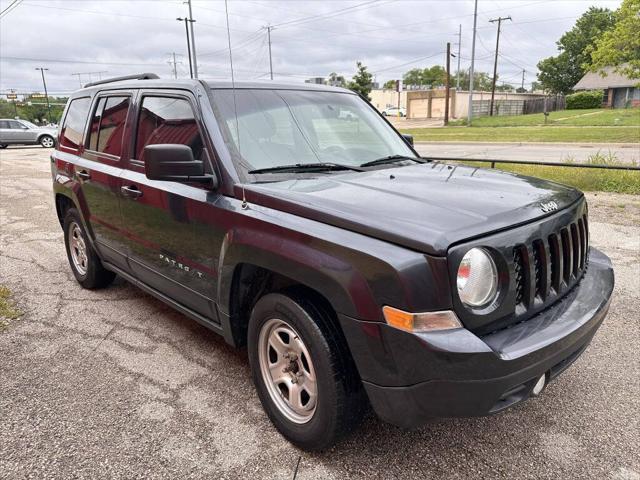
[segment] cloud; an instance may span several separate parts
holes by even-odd
[[[452,42],[452,51],[456,54],[458,26],[462,24],[461,69],[470,67],[473,2],[459,0],[355,1],[229,0],[230,22],[236,79],[268,79],[269,65],[266,26],[273,25],[272,36],[273,67],[276,79],[298,82],[312,76],[324,76],[333,71],[349,77],[355,72],[355,61],[363,61],[380,81],[399,77],[409,68],[443,64],[446,42]],[[80,82],[75,73],[82,73],[80,81],[152,70],[164,78],[172,76],[171,53],[177,53],[179,77],[189,76],[184,24],[174,19],[187,15],[187,7],[180,0],[92,1],[24,0],[0,20],[0,91],[14,88],[23,91],[41,91],[41,78],[35,67],[46,67],[49,91],[63,93],[76,89]],[[478,37],[476,48],[476,70],[492,71],[496,26],[487,21],[493,17],[511,15],[513,22],[504,22],[500,46],[499,75],[501,79],[518,83],[525,68],[527,83],[535,79],[536,65],[540,59],[556,53],[556,41],[590,5],[616,9],[620,4],[619,0],[593,2],[546,0],[479,0]],[[194,0],[193,5],[199,66],[202,78],[219,79],[230,77],[224,1]],[[0,8],[5,9],[14,0],[0,0]],[[412,63],[415,59],[431,57]]]

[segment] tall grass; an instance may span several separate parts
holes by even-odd
[[[597,191],[621,193],[640,195],[640,171],[616,170],[595,169],[533,165],[525,165],[503,164],[496,162],[496,168],[501,170],[554,181],[577,188],[583,191]],[[628,165],[621,162],[614,155],[598,153],[590,157],[586,163],[597,165]],[[489,164],[482,162],[465,161],[464,164],[488,168]],[[573,159],[568,159],[565,163],[572,163]]]

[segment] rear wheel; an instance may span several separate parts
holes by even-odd
[[[289,441],[306,450],[319,450],[329,447],[355,427],[361,419],[366,407],[361,383],[344,339],[331,320],[328,313],[297,292],[267,294],[258,301],[253,310],[249,324],[248,347],[253,380],[264,409],[276,427]]]
[[[84,288],[91,289],[99,289],[107,286],[115,279],[115,273],[105,269],[97,255],[90,244],[78,212],[74,207],[67,211],[64,221],[64,233],[65,243],[68,259],[73,273],[76,279]]]
[[[42,147],[46,148],[50,148],[54,147],[55,143],[53,137],[49,135],[44,135],[40,138],[39,142]]]
[[[8,147],[8,144],[0,144],[0,149],[4,149]]]

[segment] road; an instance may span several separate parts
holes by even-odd
[[[0,333],[0,479],[44,478],[161,478],[290,479],[300,457],[298,479],[550,478],[636,480],[640,478],[640,324],[640,200],[634,196],[589,194],[592,242],[611,256],[615,265],[617,282],[610,314],[585,354],[538,397],[496,416],[485,418],[437,420],[415,431],[401,430],[369,416],[358,431],[330,451],[313,455],[295,449],[276,432],[262,410],[251,383],[246,352],[232,350],[222,339],[120,279],[104,291],[83,291],[74,280],[66,260],[61,230],[54,212],[47,150],[34,148],[0,151],[0,283],[10,288],[24,314]]]
[[[573,161],[582,163],[597,155],[601,155],[604,160],[615,156],[619,161],[640,166],[640,144],[578,144],[574,143],[564,144],[532,143],[478,143],[416,142],[416,149],[422,156],[513,160],[556,162],[562,162]]]

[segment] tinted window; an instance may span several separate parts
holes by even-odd
[[[144,96],[137,129],[136,152],[135,158],[144,161],[143,152],[145,146],[156,144],[182,144],[192,147],[194,158],[202,160],[203,144],[190,103],[185,99],[161,97]]]
[[[129,106],[129,97],[104,97],[99,100],[92,121],[89,135],[89,149],[117,156],[121,156],[122,141],[126,118]]]
[[[14,121],[12,120],[8,122],[9,124],[9,128],[18,130],[27,128],[26,127],[26,126],[17,121]]]
[[[0,129],[8,129],[9,127],[9,122],[5,120],[0,120]]]
[[[79,148],[82,141],[83,132],[90,107],[90,98],[79,98],[71,101],[62,127],[60,139],[60,145],[66,147],[75,149]]]

